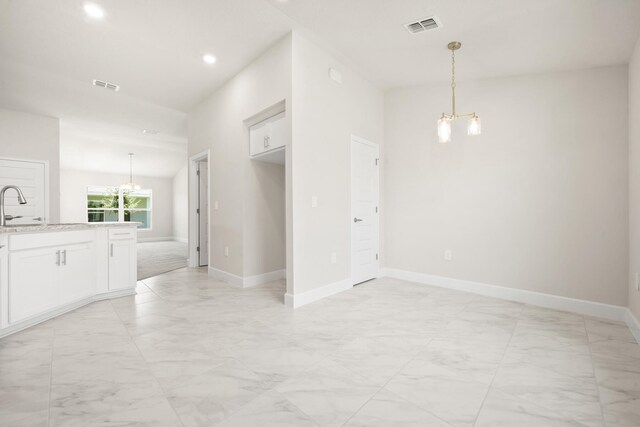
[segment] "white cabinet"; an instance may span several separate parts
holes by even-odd
[[[60,265],[58,270],[59,276],[59,304],[64,304],[73,302],[91,296],[95,293],[96,273],[95,265],[94,248],[92,243],[88,243],[60,247]]]
[[[77,301],[92,295],[95,290],[95,268],[92,243],[46,248],[31,249],[9,253],[9,323],[12,324],[32,316],[61,305]]]
[[[136,230],[133,226],[105,228],[79,225],[75,230],[55,230],[43,232],[30,232],[0,233],[0,337],[14,332],[95,300],[135,294],[137,261],[136,246]]]
[[[250,157],[259,156],[286,146],[288,135],[285,123],[285,112],[282,112],[254,125],[249,128],[250,140]]]
[[[58,253],[56,248],[47,248],[43,249],[32,249],[9,254],[9,280],[8,293],[9,323],[14,323],[26,318],[56,307],[58,291],[56,278],[58,269],[57,260]]]
[[[137,267],[136,258],[136,245],[134,239],[129,239],[117,240],[118,239],[109,241],[109,290],[111,291],[136,286]]]
[[[136,238],[137,234],[135,229],[110,229],[108,234],[109,246],[108,276],[109,278],[108,285],[109,291],[111,291],[134,287],[135,288],[137,280],[137,269]]]

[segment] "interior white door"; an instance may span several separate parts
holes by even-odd
[[[352,280],[354,284],[360,283],[377,277],[379,268],[379,149],[378,145],[356,137],[352,137],[351,148],[351,197],[352,201],[351,208],[351,248]]]
[[[208,160],[201,160],[198,164],[198,240],[199,253],[198,251],[199,266],[208,266],[208,245],[209,247],[208,236],[209,200],[208,183]]]
[[[27,201],[27,205],[19,205],[17,195],[13,190],[7,190],[5,201],[5,215],[20,216],[22,217],[7,221],[7,225],[21,224],[34,224],[46,222],[48,189],[46,173],[46,164],[41,161],[30,161],[6,159],[0,159],[0,188],[9,185],[16,185],[21,189]]]

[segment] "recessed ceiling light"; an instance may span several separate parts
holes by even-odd
[[[95,19],[102,19],[104,16],[104,11],[102,8],[95,4],[91,3],[87,3],[84,5],[84,9],[87,15]]]
[[[156,130],[148,129],[144,129],[143,128],[142,133],[147,134],[154,135],[158,134],[158,131]]]
[[[205,63],[210,64],[214,64],[216,61],[216,57],[211,54],[204,54],[202,58]]]

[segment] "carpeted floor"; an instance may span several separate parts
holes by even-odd
[[[158,242],[146,242],[138,243],[137,250],[138,259],[137,274],[138,281],[140,280],[155,276],[180,268],[187,267],[188,247],[187,243],[172,241],[162,241]]]

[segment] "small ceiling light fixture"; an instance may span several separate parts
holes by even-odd
[[[159,133],[157,130],[149,129],[144,129],[143,128],[142,133],[151,135],[155,135]]]
[[[141,189],[141,186],[133,182],[132,173],[132,161],[134,154],[135,153],[128,153],[128,154],[130,158],[130,177],[129,182],[124,184],[120,185],[120,187],[124,192],[128,192],[137,191]]]
[[[447,114],[443,113],[441,117],[438,121],[438,137],[440,143],[446,143],[451,142],[452,129],[451,128],[451,123],[457,119],[463,117],[469,117],[467,132],[468,135],[481,135],[481,122],[479,117],[476,112],[460,114],[457,114],[456,109],[456,104],[455,91],[456,87],[455,74],[455,51],[461,48],[461,43],[456,41],[447,44],[448,49],[452,51],[452,79],[451,83],[452,93],[452,114]]]
[[[86,3],[84,6],[84,10],[87,15],[92,18],[97,19],[102,19],[104,16],[104,11],[102,8],[95,4],[91,3]]]
[[[213,64],[217,61],[216,57],[211,54],[204,54],[202,58],[205,63],[208,64]]]

